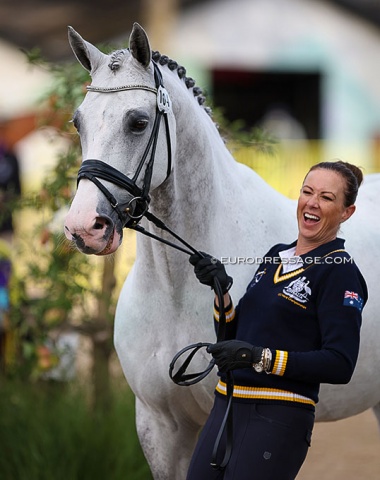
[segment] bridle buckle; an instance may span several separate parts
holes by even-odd
[[[145,214],[148,210],[149,206],[149,200],[151,199],[144,198],[140,196],[136,196],[131,199],[128,203],[126,209],[125,207],[125,211],[132,220],[140,220]],[[134,212],[140,210],[140,213],[139,213],[135,215]]]

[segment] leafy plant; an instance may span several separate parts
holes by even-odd
[[[63,216],[76,188],[76,177],[81,159],[81,155],[78,137],[70,121],[71,115],[83,98],[88,75],[78,64],[51,65],[40,59],[37,52],[33,51],[29,56],[30,61],[50,70],[53,80],[51,88],[40,102],[44,105],[39,121],[42,128],[48,126],[55,131],[55,139],[63,139],[66,146],[58,155],[51,170],[47,172],[38,191],[28,191],[19,204],[22,232],[18,236],[16,245],[18,250],[14,267],[15,272],[12,289],[12,307],[10,311],[10,320],[19,340],[19,348],[7,370],[8,374],[22,374],[24,378],[37,379],[44,375],[59,362],[59,353],[53,346],[62,333],[75,331],[91,338],[93,350],[93,379],[96,402],[100,403],[109,396],[109,378],[108,365],[112,349],[112,334],[115,303],[115,291],[114,258],[105,259],[85,256],[72,247],[63,235]],[[50,357],[45,350],[50,348]]]
[[[89,408],[86,389],[77,385],[63,387],[46,383],[35,385],[16,382],[8,382],[3,386],[0,398],[0,479],[5,480],[125,480],[147,480],[152,478],[138,442],[134,424],[134,409],[133,396],[127,386],[115,387],[111,410],[94,410]]]

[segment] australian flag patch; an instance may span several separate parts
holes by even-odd
[[[362,310],[363,306],[363,300],[357,293],[350,291],[345,290],[343,304],[345,306],[351,306],[356,308],[360,311]]]

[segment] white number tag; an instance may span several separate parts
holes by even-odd
[[[171,101],[168,93],[166,89],[160,85],[157,92],[157,103],[159,111],[167,113],[171,111]]]

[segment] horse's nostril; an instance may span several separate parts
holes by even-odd
[[[111,223],[109,219],[102,217],[98,217],[95,221],[93,228],[96,230],[101,230],[110,225]]]

